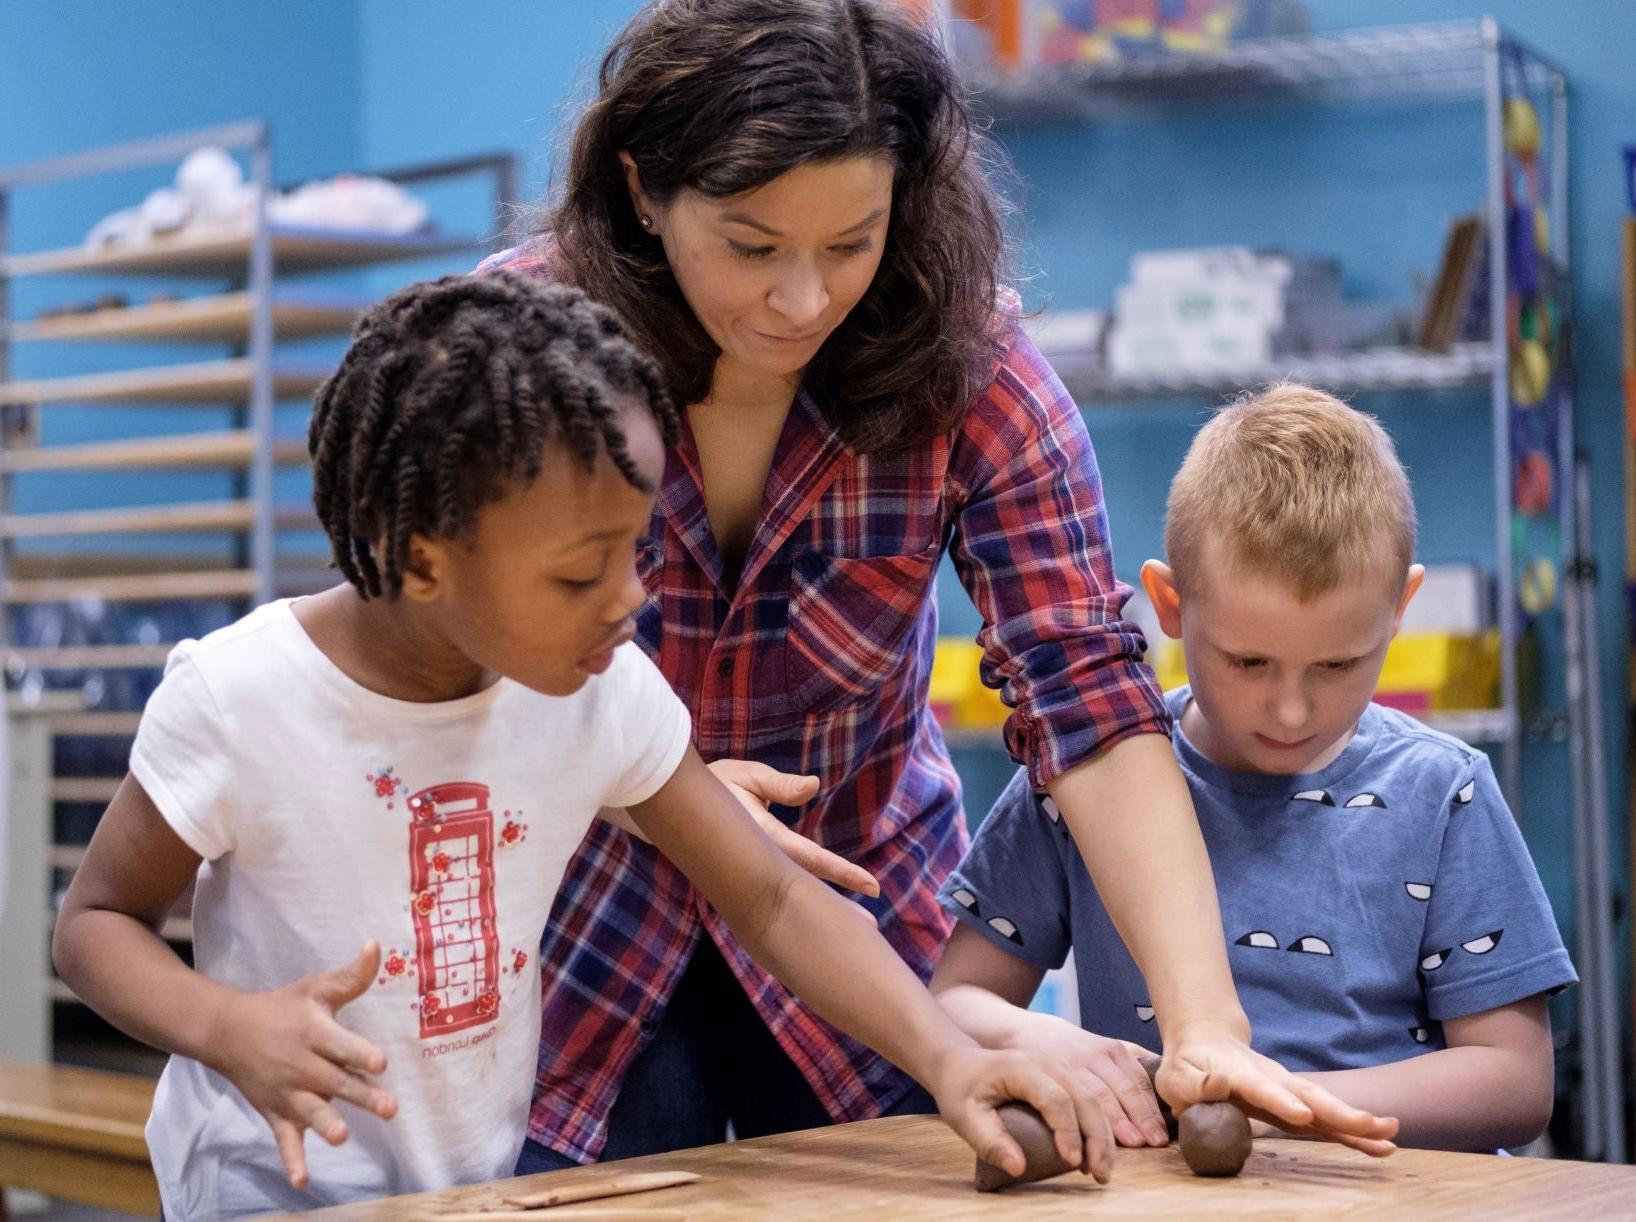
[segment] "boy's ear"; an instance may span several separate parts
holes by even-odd
[[[1403,617],[1410,602],[1421,587],[1425,574],[1424,565],[1414,564],[1409,568],[1403,592],[1399,601],[1394,621],[1394,634],[1398,631]]]
[[[403,595],[415,601],[430,602],[436,598],[440,589],[440,579],[446,549],[442,542],[416,534],[411,537],[408,559],[401,574]]]
[[[1180,639],[1182,634],[1180,616],[1180,596],[1176,588],[1172,571],[1168,565],[1155,559],[1150,559],[1144,562],[1140,572],[1141,583],[1155,610],[1161,629],[1171,638]]]

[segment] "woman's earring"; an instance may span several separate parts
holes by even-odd
[[[648,214],[643,213],[640,217],[640,223],[645,230],[651,233],[653,226],[653,218]]]

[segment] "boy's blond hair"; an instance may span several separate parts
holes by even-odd
[[[1204,550],[1219,548],[1228,565],[1287,582],[1302,601],[1327,593],[1360,572],[1378,571],[1383,581],[1403,582],[1412,558],[1417,522],[1409,484],[1390,438],[1374,418],[1317,389],[1288,382],[1245,395],[1216,414],[1195,437],[1169,492],[1164,546],[1177,590],[1197,589]]]

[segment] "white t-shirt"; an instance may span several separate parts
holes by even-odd
[[[380,941],[383,959],[375,984],[339,1013],[339,1022],[380,1046],[389,1064],[379,1083],[397,1097],[398,1113],[390,1122],[340,1103],[351,1134],[339,1149],[307,1133],[310,1187],[298,1193],[287,1184],[269,1127],[227,1080],[189,1059],[172,1056],[159,1084],[146,1135],[168,1218],[181,1222],[299,1209],[508,1176],[521,1146],[536,1064],[540,1019],[538,945],[565,868],[600,807],[641,803],[675,773],[690,740],[689,714],[658,671],[634,643],[618,649],[613,666],[570,697],[546,697],[505,679],[463,700],[428,704],[392,700],[355,684],[317,648],[285,602],[270,603],[230,626],[176,647],[141,722],[130,769],[180,838],[203,857],[193,905],[193,946],[198,971],[244,990],[265,990],[353,961],[368,937]]]

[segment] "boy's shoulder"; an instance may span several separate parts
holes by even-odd
[[[1420,792],[1456,796],[1472,784],[1479,772],[1489,767],[1486,755],[1462,740],[1432,727],[1403,711],[1371,704],[1365,718],[1374,723],[1374,745],[1365,762],[1365,767],[1391,777],[1398,786],[1409,786]]]

